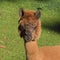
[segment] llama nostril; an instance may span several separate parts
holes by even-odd
[[[31,34],[31,32],[29,31],[25,31],[25,34],[30,36]]]

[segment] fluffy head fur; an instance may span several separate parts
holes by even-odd
[[[19,14],[20,18],[18,22],[19,26],[18,27],[19,34],[21,38],[22,36],[24,40],[27,41],[33,40],[32,41],[37,39],[40,34],[41,28],[40,18],[39,20],[40,16],[40,11],[38,9],[36,12],[28,10],[29,11],[25,11],[22,9],[20,9]]]

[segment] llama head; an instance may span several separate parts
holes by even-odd
[[[36,12],[28,10],[29,11],[26,11],[21,8],[19,11],[19,14],[20,18],[18,22],[19,26],[18,24],[18,29],[20,37],[23,37],[24,41],[29,41],[33,40],[31,41],[35,40],[36,36],[35,38],[36,32],[38,21],[39,19],[41,14],[39,9],[38,8]]]

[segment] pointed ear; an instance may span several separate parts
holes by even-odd
[[[41,15],[41,14],[39,7],[35,13],[36,20],[37,19],[39,19]]]
[[[24,12],[23,8],[20,8],[19,11],[19,15],[21,18],[24,14]]]

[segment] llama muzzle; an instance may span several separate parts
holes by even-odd
[[[33,39],[32,35],[33,31],[32,27],[31,30],[30,28],[29,30],[30,26],[23,26],[19,25],[18,28],[19,32],[20,30],[20,35],[19,33],[20,37],[22,37],[25,41],[29,41]]]

